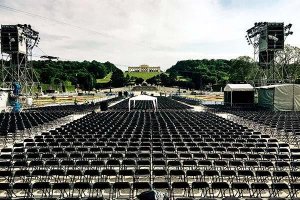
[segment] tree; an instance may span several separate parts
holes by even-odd
[[[79,84],[81,89],[86,90],[92,90],[92,88],[93,88],[95,84],[95,80],[93,76],[89,73],[85,72],[81,72],[77,74],[77,84]]]
[[[167,75],[164,73],[160,74],[161,85],[162,84],[164,86],[171,86],[172,84],[171,85],[170,80],[168,76],[169,75]]]
[[[230,62],[232,62],[230,72],[230,81],[236,81],[241,82],[245,81],[250,78],[249,77],[251,70],[253,66],[253,63],[251,58],[247,56],[242,56],[235,59],[234,59]]]
[[[173,70],[171,71],[170,72],[169,77],[171,82],[175,82],[177,80],[178,72]]]
[[[109,72],[113,72],[118,69],[116,66],[108,61],[104,63],[103,63],[108,71]]]
[[[142,84],[144,81],[144,79],[139,77],[140,78],[136,78],[135,80],[135,84]]]
[[[283,72],[283,78],[293,80],[299,78],[300,72],[300,48],[295,46],[287,45],[285,45],[284,51],[281,51],[277,52],[276,56],[276,63],[280,69],[281,72]]]
[[[87,64],[87,71],[91,73],[96,79],[100,79],[105,77],[107,73],[104,64],[98,62],[94,60],[91,63]]]
[[[127,85],[130,84],[131,80],[131,76],[130,78],[129,74],[126,74],[125,81],[126,86]]]
[[[123,72],[119,69],[117,68],[113,71],[111,79],[111,85],[114,87],[123,87],[126,82]]]
[[[153,76],[153,77],[146,80],[146,82],[152,85],[158,85],[160,79],[159,75],[155,75],[157,76]]]

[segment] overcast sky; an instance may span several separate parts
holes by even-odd
[[[254,22],[264,21],[292,23],[294,34],[287,39],[287,43],[300,47],[300,0],[294,0],[0,0],[0,19],[0,24],[31,24],[34,29],[40,32],[41,40],[39,46],[42,50],[36,49],[34,55],[41,55],[46,54],[59,57],[63,60],[96,60],[101,62],[110,61],[124,70],[129,66],[134,66],[142,64],[148,64],[154,66],[161,66],[164,71],[178,61],[187,59],[220,58],[230,59],[243,55],[253,56],[253,48],[247,45],[245,38],[246,29],[253,27]],[[17,9],[13,11],[2,6],[6,6]],[[18,11],[28,12],[26,14]]]

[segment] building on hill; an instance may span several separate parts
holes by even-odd
[[[141,65],[137,67],[128,67],[128,72],[158,72],[162,71],[160,69],[160,67],[151,67],[147,65]]]

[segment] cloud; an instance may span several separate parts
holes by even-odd
[[[173,65],[179,60],[186,59],[221,58],[229,59],[244,55],[253,56],[253,49],[248,45],[244,37],[247,29],[253,26],[254,22],[261,21],[276,21],[294,24],[292,28],[295,34],[289,37],[287,42],[293,45],[300,46],[300,26],[296,24],[300,16],[298,9],[300,5],[300,1],[296,0],[199,0],[143,0],[63,0],[43,1],[35,0],[0,0],[0,5],[5,5],[29,13],[14,12],[0,7],[1,24],[10,24],[25,23],[30,24],[41,34],[40,48],[47,54],[70,60],[91,60],[108,61],[125,66],[132,65],[149,64],[167,69]],[[36,53],[42,54],[37,48]]]

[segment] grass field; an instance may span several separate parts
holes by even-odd
[[[110,81],[112,74],[113,73],[109,73],[108,75],[107,73],[107,76],[101,79],[97,79],[97,81],[96,79],[97,83],[108,83]]]
[[[132,77],[143,78],[145,80],[146,80],[155,76],[159,74],[159,72],[125,72],[125,74],[123,75],[127,76],[127,74]]]
[[[146,80],[155,76],[159,74],[159,72],[131,72],[129,73],[130,72],[126,72],[125,71],[124,76],[128,76],[126,75],[129,74],[130,77],[144,78],[142,79]],[[97,83],[108,83],[110,81],[112,74],[113,73],[109,73],[107,76],[101,79],[96,79]]]
[[[177,80],[180,81],[191,81],[191,78],[181,76],[177,76]]]

